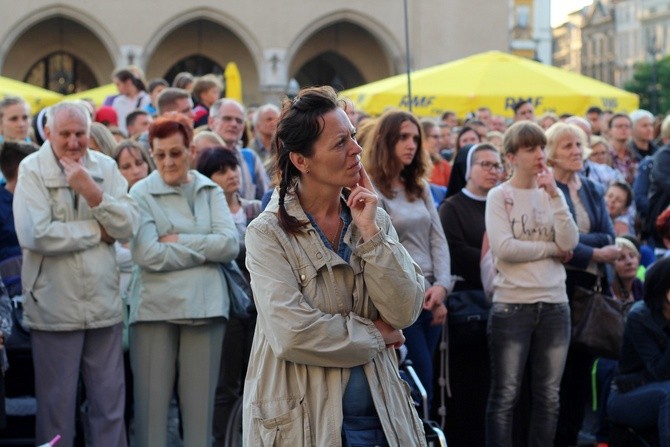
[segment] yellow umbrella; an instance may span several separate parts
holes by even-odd
[[[24,99],[31,107],[33,115],[43,108],[58,102],[62,99],[62,95],[55,92],[9,78],[0,76],[0,98],[6,96],[18,96]]]
[[[235,62],[229,62],[226,66],[224,73],[225,83],[225,97],[227,98],[234,99],[241,103],[243,102],[242,95],[242,85],[240,73],[237,66]]]
[[[490,107],[493,113],[507,117],[513,116],[512,105],[522,99],[530,99],[535,106],[536,115],[549,112],[583,115],[591,105],[616,111],[629,112],[639,107],[639,96],[585,76],[527,59],[496,51],[490,51],[440,65],[416,71],[411,74],[412,110],[417,116],[438,116],[448,110],[453,110],[461,117],[484,106]],[[340,92],[351,99],[359,109],[373,115],[381,114],[388,107],[408,108],[407,83],[406,73]]]
[[[104,102],[107,97],[113,95],[118,95],[119,93],[114,83],[110,83],[91,89],[72,94],[66,96],[65,99],[69,100],[82,99],[92,99],[98,108],[104,103]]]

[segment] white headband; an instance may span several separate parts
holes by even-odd
[[[467,182],[469,179],[471,171],[472,159],[473,155],[475,151],[479,146],[481,144],[476,144],[472,146],[471,147],[467,154],[466,159],[466,164],[465,181]]]

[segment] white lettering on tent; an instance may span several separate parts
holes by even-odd
[[[539,96],[534,98],[532,97],[505,97],[505,109],[513,110],[516,104],[521,101],[528,101],[536,108],[543,103],[543,96]]]
[[[614,109],[614,110],[618,109],[618,102],[617,98],[613,98],[613,97],[608,98],[602,97],[601,100],[602,100],[602,104],[604,108]]]
[[[423,107],[430,107],[437,96],[412,96],[412,107],[420,108]],[[404,95],[400,102],[399,107],[409,107],[410,102],[409,99],[409,95]]]

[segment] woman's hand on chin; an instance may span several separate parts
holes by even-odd
[[[378,199],[371,182],[365,170],[361,167],[360,171],[361,175],[360,183],[356,184],[351,190],[347,203],[350,209],[354,224],[358,227],[362,234],[364,241],[367,241],[380,231],[376,223],[376,214]]]

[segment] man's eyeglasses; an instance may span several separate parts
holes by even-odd
[[[244,120],[242,118],[238,117],[231,116],[227,115],[223,115],[225,116],[217,117],[221,120],[227,123],[234,121],[238,124],[240,125],[244,124]]]
[[[476,163],[484,170],[489,171],[493,171],[502,172],[503,170],[503,165],[499,163],[495,162],[485,161],[484,161]]]

